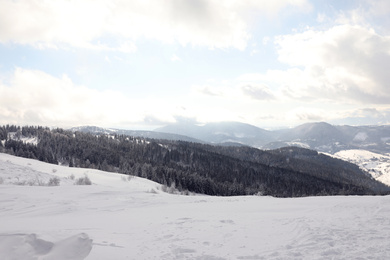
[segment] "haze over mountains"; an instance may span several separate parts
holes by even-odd
[[[332,154],[342,150],[363,148],[363,149],[379,153],[390,153],[390,126],[339,126],[333,125],[323,122],[304,124],[290,129],[286,129],[271,131],[259,128],[255,126],[237,122],[223,122],[221,123],[209,123],[202,126],[184,124],[174,124],[156,129],[155,131],[186,136],[211,143],[236,143],[264,149],[273,149],[288,146],[295,146],[313,149],[318,151]]]
[[[274,149],[289,146],[294,146],[311,149],[321,152],[333,154],[343,150],[360,149],[382,154],[390,153],[390,125],[376,126],[361,126],[333,125],[324,122],[308,123],[292,128],[270,131],[248,124],[237,122],[220,122],[218,123],[208,123],[204,125],[199,125],[187,123],[177,123],[158,128],[153,131],[125,130],[103,128],[92,126],[75,127],[70,130],[84,132],[113,134],[113,133],[157,139],[177,140],[193,142],[206,143],[222,145],[244,145],[264,149]]]

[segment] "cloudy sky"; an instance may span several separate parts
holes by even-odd
[[[265,128],[292,126],[315,121],[325,121],[335,124],[390,124],[390,1],[386,0],[189,0],[24,0],[0,0],[0,124],[39,125],[63,127],[89,125],[130,129],[153,129],[164,124],[183,121],[201,123],[216,121],[239,121]]]

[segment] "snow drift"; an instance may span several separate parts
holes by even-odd
[[[49,260],[81,260],[88,256],[92,248],[92,241],[86,233],[81,233],[57,242],[55,243],[38,238],[36,234],[4,234],[0,235],[0,255],[1,259],[36,260],[34,259]]]

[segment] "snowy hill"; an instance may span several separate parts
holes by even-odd
[[[371,152],[364,150],[358,150],[345,150],[335,153],[334,157],[348,161],[357,165],[368,172],[377,180],[390,186],[390,155],[385,155]]]
[[[315,197],[288,199],[255,196],[235,197],[186,196],[163,193],[159,189],[159,184],[140,178],[129,178],[117,174],[88,169],[63,167],[0,153],[0,175],[2,183],[0,187],[0,259],[57,259],[235,259],[386,259],[390,254],[390,196],[355,196]],[[87,175],[93,185],[73,185],[76,180]],[[60,178],[59,186],[39,186],[46,184],[54,177]]]

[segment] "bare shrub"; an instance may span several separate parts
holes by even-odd
[[[83,177],[81,177],[76,180],[74,184],[77,185],[91,185],[92,183],[88,176],[86,175]]]
[[[162,185],[161,188],[162,191],[167,193],[168,192],[168,188],[167,185]]]
[[[181,190],[181,195],[184,195],[189,196],[190,194],[191,193],[187,190],[183,190],[182,192]]]
[[[175,182],[172,182],[170,186],[169,187],[166,185],[161,185],[161,190],[166,193],[172,194],[176,194],[179,193],[177,189],[176,188]]]
[[[59,186],[60,184],[60,179],[57,177],[52,177],[54,178],[50,178],[47,184],[49,186]]]
[[[131,175],[127,175],[127,176],[122,175],[121,178],[121,180],[125,182],[130,181],[136,176]]]

